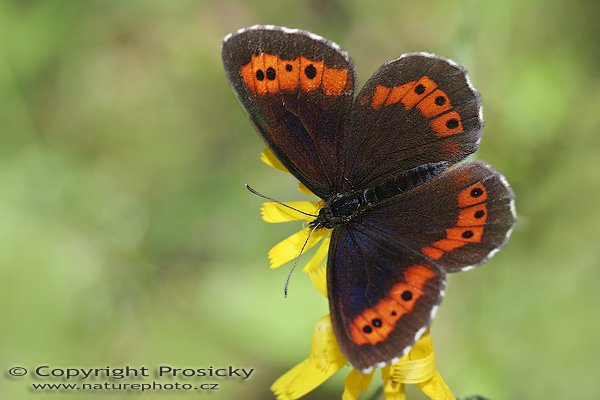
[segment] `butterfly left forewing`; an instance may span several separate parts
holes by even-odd
[[[355,75],[351,59],[337,45],[309,32],[272,26],[255,26],[241,30],[226,37],[222,47],[222,57],[227,74],[239,100],[247,112],[251,120],[269,147],[286,168],[314,193],[323,198],[337,192],[346,184],[340,172],[340,154],[348,129],[354,90]]]
[[[375,367],[380,367],[395,361],[407,352],[429,325],[442,298],[445,281],[445,273],[409,249],[388,245],[384,239],[375,232],[358,224],[351,223],[335,229],[331,241],[327,271],[329,300],[332,322],[338,343],[344,354],[354,367],[366,373]]]

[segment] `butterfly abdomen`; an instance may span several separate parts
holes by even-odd
[[[412,189],[431,180],[436,176],[442,173],[448,167],[448,163],[444,162],[430,163],[419,166],[388,179],[379,184],[360,191],[354,191],[344,194],[342,193],[336,194],[327,199],[325,205],[320,211],[319,216],[315,220],[310,223],[311,227],[315,227],[319,226],[327,228],[331,228],[349,222],[364,212],[374,207],[378,204],[394,196]]]
[[[448,167],[448,162],[438,162],[436,163],[429,163],[421,165],[404,172],[373,187],[365,190],[365,200],[368,200],[368,204],[373,206],[394,196],[412,189],[431,180],[438,175],[445,171]]]

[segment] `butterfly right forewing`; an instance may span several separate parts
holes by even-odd
[[[452,165],[477,150],[483,124],[480,97],[471,84],[464,69],[448,59],[424,53],[411,53],[384,64],[368,81],[355,99],[349,140],[347,144],[345,175],[354,188],[366,188],[420,165],[444,161]]]

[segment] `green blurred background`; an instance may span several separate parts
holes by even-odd
[[[227,365],[257,368],[250,381],[220,380],[222,387],[211,399],[267,399],[271,382],[307,355],[311,332],[318,318],[327,313],[327,304],[301,272],[294,275],[287,301],[282,294],[287,267],[270,272],[266,256],[269,247],[298,229],[298,224],[272,226],[259,221],[260,200],[243,189],[245,181],[280,200],[302,199],[292,178],[261,164],[258,157],[263,145],[236,101],[222,70],[219,45],[227,33],[256,23],[285,25],[313,31],[341,44],[357,62],[360,86],[381,63],[409,51],[428,51],[448,56],[468,68],[483,97],[486,122],[481,149],[477,155],[505,174],[517,194],[518,223],[509,246],[483,268],[450,277],[446,298],[432,330],[441,373],[457,396],[479,394],[495,399],[597,399],[600,395],[598,355],[600,289],[599,225],[600,143],[600,3],[596,1],[405,1],[367,2],[355,0],[217,1],[49,1],[0,0],[0,310],[0,399],[104,398],[107,393],[38,393],[28,390],[29,378],[10,379],[4,374],[8,367],[47,364],[58,367],[153,366],[165,363],[180,367]],[[345,371],[306,398],[339,398]],[[195,396],[199,393],[146,392],[144,399]],[[129,399],[136,393],[110,393],[111,399]],[[424,398],[416,391],[409,392],[414,400]]]

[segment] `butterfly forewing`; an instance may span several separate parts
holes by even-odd
[[[353,108],[352,126],[346,150],[347,157],[345,170],[346,176],[354,188],[367,188],[407,170],[423,164],[444,161],[453,164],[477,150],[482,126],[481,104],[479,95],[472,87],[464,70],[448,59],[424,53],[411,53],[383,65],[369,80],[357,96]]]
[[[355,75],[351,60],[338,46],[311,33],[277,27],[257,26],[241,30],[225,38],[222,49],[223,61],[231,83],[251,120],[270,148],[285,166],[314,193],[323,198],[340,191],[346,184],[340,169],[343,165],[341,151],[346,139],[354,90]]]

